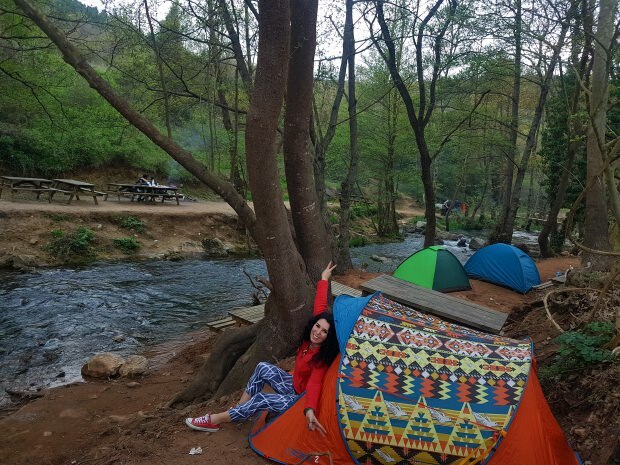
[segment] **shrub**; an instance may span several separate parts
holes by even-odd
[[[363,246],[367,244],[366,238],[363,236],[358,236],[351,238],[349,241],[349,247],[356,247]]]
[[[146,228],[146,223],[138,218],[133,216],[129,216],[125,218],[119,218],[118,223],[121,228],[133,231],[139,233],[143,232]]]
[[[72,233],[66,233],[61,229],[55,229],[51,231],[52,238],[50,242],[45,246],[45,250],[54,258],[67,262],[87,262],[96,259],[96,253],[92,247],[92,243],[95,239],[95,234],[91,229],[80,227]]]
[[[354,218],[362,218],[369,217],[373,216],[377,214],[377,206],[373,204],[355,204],[351,206],[351,216]]]
[[[133,253],[137,251],[141,246],[140,242],[134,237],[124,237],[122,238],[117,238],[113,240],[115,246],[123,252],[126,253]]]
[[[540,372],[543,377],[564,376],[571,372],[581,370],[596,364],[607,362],[612,360],[613,356],[610,350],[605,349],[603,346],[612,339],[614,332],[614,327],[612,323],[606,322],[593,322],[588,324],[580,331],[571,331],[564,333],[556,338],[559,348],[555,359],[552,365]]]

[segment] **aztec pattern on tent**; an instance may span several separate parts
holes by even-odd
[[[339,383],[340,422],[344,437],[353,457],[360,463],[369,464],[399,463],[456,464],[468,457],[486,457],[508,425],[520,400],[531,367],[532,355],[530,343],[486,334],[448,323],[393,302],[381,296],[375,296],[366,306],[355,325],[342,361]]]
[[[448,250],[441,246],[432,246],[417,251],[402,262],[393,273],[394,277],[404,280],[423,287],[441,292],[450,292],[462,290],[470,290],[471,286],[465,270],[457,257]]]

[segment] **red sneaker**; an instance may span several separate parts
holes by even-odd
[[[195,418],[186,418],[185,421],[186,425],[194,430],[210,432],[216,432],[220,430],[220,425],[212,423],[210,418],[211,416],[209,413],[204,416]]]

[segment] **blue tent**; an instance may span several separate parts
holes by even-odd
[[[518,248],[504,243],[498,243],[484,247],[477,251],[466,263],[464,267],[467,274],[470,278],[478,279],[510,288],[524,294],[528,292],[534,285],[540,284],[541,280],[538,271],[534,262],[528,255]]]

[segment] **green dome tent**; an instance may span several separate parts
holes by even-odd
[[[459,260],[448,250],[441,246],[433,246],[419,250],[403,261],[394,272],[393,276],[420,286],[426,288],[442,292],[449,292],[463,290],[470,290],[471,286],[465,271]]]

